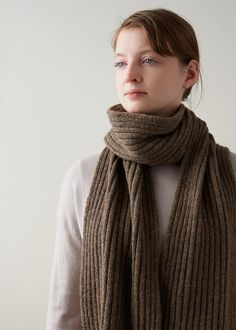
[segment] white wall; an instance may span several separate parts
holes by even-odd
[[[164,7],[175,11],[190,21],[195,29],[199,42],[202,61],[204,92],[200,105],[196,108],[198,99],[190,105],[196,114],[207,121],[209,129],[219,143],[227,146],[236,153],[236,135],[235,131],[236,113],[235,97],[236,57],[235,35],[236,31],[236,21],[234,16],[236,11],[235,1],[205,1],[201,0],[157,1],[137,1],[133,2],[108,0],[104,1],[46,0],[0,0],[0,219],[1,223],[0,238],[0,293],[0,328],[4,330],[42,330],[45,326],[49,281],[52,263],[56,223],[56,207],[63,177],[68,166],[77,159],[100,151],[105,146],[103,139],[110,126],[106,114],[107,107],[119,102],[116,93],[110,41],[112,32],[125,17],[137,10]]]

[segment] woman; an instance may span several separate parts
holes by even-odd
[[[190,94],[193,85],[198,82],[200,74],[200,64],[198,44],[193,28],[188,22],[172,11],[157,9],[136,12],[125,20],[114,34],[113,43],[115,54],[116,82],[120,103],[111,107],[107,112],[112,127],[105,137],[106,148],[100,153],[75,162],[68,170],[63,183],[58,210],[58,229],[48,309],[47,329],[224,329],[236,329],[236,223],[236,155],[227,148],[216,143],[206,124],[182,103]]]

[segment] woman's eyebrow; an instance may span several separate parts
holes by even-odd
[[[155,53],[156,52],[152,49],[146,49],[141,51],[137,54],[141,54],[149,52]],[[119,56],[125,56],[125,54],[120,53],[116,53],[115,52],[114,57]]]

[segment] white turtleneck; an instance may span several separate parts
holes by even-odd
[[[67,170],[64,177],[59,198],[57,212],[57,226],[55,246],[53,263],[51,275],[46,326],[46,330],[77,330],[81,329],[80,320],[79,290],[79,278],[80,268],[81,248],[83,229],[83,220],[86,202],[89,192],[95,170],[100,154],[95,154],[88,157],[75,161]],[[180,165],[158,165],[151,168],[151,173],[153,180],[162,242],[163,242],[167,229],[174,196],[180,173]],[[230,152],[232,167],[236,178],[236,154]]]

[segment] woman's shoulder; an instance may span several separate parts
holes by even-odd
[[[83,214],[85,206],[86,201],[92,181],[93,175],[95,171],[96,165],[99,159],[100,153],[95,153],[97,154],[92,154],[86,157],[78,158],[69,165],[65,172],[61,188],[58,206],[58,213],[60,218],[65,219],[70,218],[70,222],[73,222],[76,218],[79,226],[80,233],[82,233],[83,227]]]
[[[78,158],[69,165],[66,171],[64,179],[65,180],[69,183],[74,184],[78,183],[78,181],[81,181],[86,182],[86,179],[89,179],[93,174],[95,170],[97,163],[99,159],[100,153],[95,153],[88,156]]]

